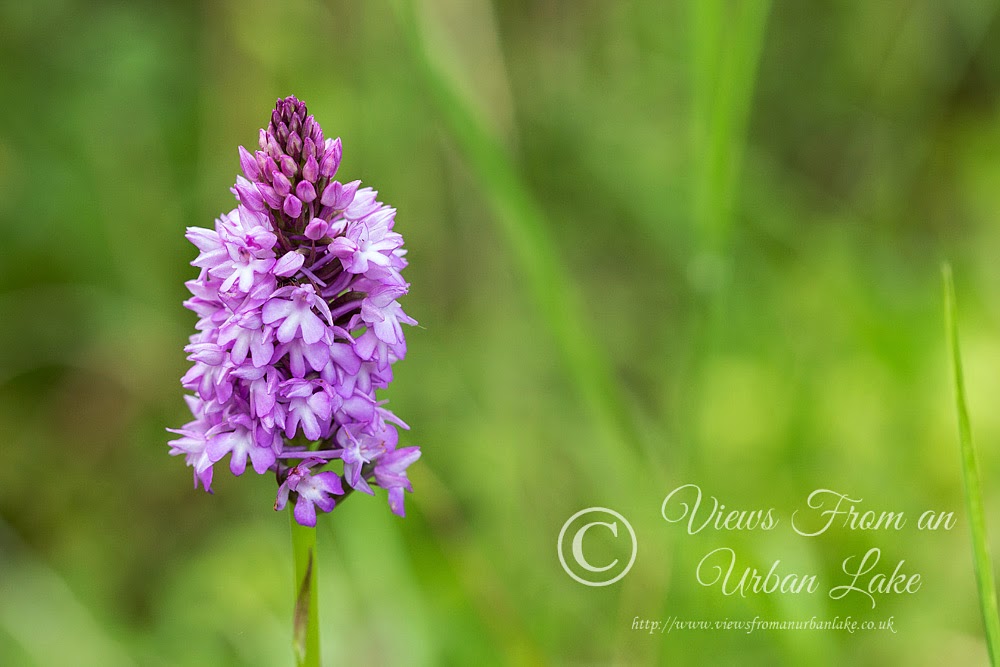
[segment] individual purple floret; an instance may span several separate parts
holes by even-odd
[[[313,474],[310,469],[318,465],[322,465],[327,461],[317,458],[310,458],[288,470],[285,480],[279,487],[274,508],[277,511],[283,510],[287,503],[292,492],[297,495],[293,514],[299,524],[312,527],[316,525],[316,506],[325,512],[331,511],[337,502],[331,495],[344,495],[341,479],[336,473],[329,471]]]
[[[375,395],[392,380],[391,365],[406,355],[402,324],[417,324],[399,306],[410,285],[400,275],[407,264],[402,236],[393,230],[396,210],[379,202],[375,190],[334,180],[342,157],[341,139],[327,139],[303,102],[292,96],[278,101],[266,130],[260,130],[258,151],[238,150],[242,171],[232,189],[239,205],[216,221],[214,229],[188,228],[186,236],[201,251],[192,264],[201,270],[197,279],[186,283],[193,296],[183,304],[200,317],[186,350],[193,367],[181,379],[194,420],[179,429],[168,429],[182,436],[170,442],[170,455],[184,455],[198,483],[210,492],[214,465],[228,456],[231,473],[241,475],[249,465],[259,475],[273,470],[279,483],[275,510],[293,500],[295,519],[302,525],[315,526],[317,509],[328,513],[345,488],[372,493],[372,485],[387,489],[391,511],[403,517],[403,490],[412,491],[405,469],[420,457],[419,447],[397,448],[397,427],[408,428]],[[319,470],[339,459],[341,472]]]

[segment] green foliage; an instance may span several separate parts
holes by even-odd
[[[276,97],[295,93],[345,146],[342,173],[372,183],[395,207],[410,253],[408,311],[419,320],[388,399],[412,428],[401,440],[423,446],[405,521],[368,497],[354,498],[318,528],[320,637],[326,664],[714,664],[907,665],[984,664],[987,656],[972,568],[937,283],[940,258],[951,257],[961,281],[963,350],[990,536],[997,539],[1000,420],[1000,263],[1000,36],[993,3],[768,3],[762,2],[492,3],[478,1],[123,3],[44,0],[0,6],[0,420],[0,664],[288,665],[294,597],[287,517],[266,510],[274,480],[219,474],[214,497],[191,490],[190,470],[167,456],[165,427],[184,422],[182,349],[195,317],[181,307],[194,253],[182,233],[230,208],[238,145],[252,145]],[[784,519],[817,487],[848,492],[874,510],[953,510],[961,519],[953,531],[875,534],[838,530],[811,540],[788,532],[684,534],[658,514],[664,494],[690,481],[734,508],[775,507]],[[924,577],[918,594],[883,598],[874,612],[863,599],[727,597],[697,584],[692,571],[703,554],[724,544],[757,568],[775,561],[834,582],[845,558],[877,546]],[[562,572],[552,547],[565,519],[589,506],[608,506],[628,517],[638,535],[639,555],[628,577],[604,590],[581,587]],[[715,619],[894,618],[898,633],[637,633],[629,627],[635,616]]]

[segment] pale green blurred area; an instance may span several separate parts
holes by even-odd
[[[325,663],[380,665],[511,664],[986,665],[964,508],[943,330],[939,265],[947,257],[955,266],[973,429],[980,451],[993,550],[1000,553],[1000,409],[1000,22],[992,2],[569,2],[365,2],[82,3],[40,0],[0,4],[0,602],[1,665],[290,665],[291,567],[286,515],[272,512],[273,480],[249,475],[236,481],[219,465],[214,497],[191,489],[191,471],[167,455],[165,428],[187,420],[179,379],[195,317],[181,306],[195,253],[182,234],[231,208],[238,144],[252,147],[276,97],[295,93],[345,148],[341,176],[365,180],[393,205],[410,253],[408,312],[420,321],[387,399],[412,428],[401,441],[423,446],[405,521],[391,515],[383,498],[354,497],[320,526],[321,618]],[[702,554],[730,545],[749,566],[767,568],[772,561],[835,582],[843,559],[876,546],[924,578],[916,595],[836,601],[823,595],[728,598],[696,584],[693,571]],[[581,587],[562,571],[553,548],[564,520],[590,505],[615,508],[638,533],[639,555],[630,574],[610,588]],[[659,515],[665,493],[690,481],[734,508],[774,508],[785,523],[772,533],[686,535]],[[787,518],[818,487],[864,497],[864,508],[906,511],[912,523],[898,535],[837,531],[809,540],[788,531]],[[692,632],[653,636],[631,631],[632,617],[690,619],[894,618],[898,633]],[[952,532],[922,533],[911,525],[925,508],[955,511],[963,518]]]

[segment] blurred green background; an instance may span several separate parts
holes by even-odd
[[[195,317],[181,306],[195,253],[182,234],[231,208],[238,145],[252,146],[277,97],[295,93],[345,148],[340,175],[374,185],[394,207],[410,253],[408,312],[420,321],[387,399],[412,428],[401,442],[423,446],[405,521],[391,515],[382,498],[354,498],[319,527],[322,647],[327,664],[403,665],[496,664],[984,665],[987,661],[975,589],[943,335],[939,264],[947,257],[955,266],[974,433],[979,445],[994,552],[1000,552],[1000,409],[1000,23],[994,2],[543,1],[425,0],[417,2],[0,2],[0,559],[0,665],[290,665],[291,565],[287,515],[272,512],[274,485],[270,478],[217,476],[214,497],[191,489],[191,471],[167,455],[165,428],[187,421],[179,379]],[[692,571],[703,554],[730,545],[748,566],[817,573],[827,589],[847,557],[876,546],[925,580],[918,594],[867,601],[814,596],[726,596],[697,584]],[[562,571],[553,546],[565,519],[595,504],[620,511],[637,531],[639,555],[629,576],[607,588],[581,587]],[[689,481],[733,508],[775,508],[784,524],[771,532],[685,534],[659,516],[665,493]],[[792,534],[786,518],[821,486],[863,498],[865,509],[906,511],[912,523],[897,534],[833,530],[812,540]],[[634,632],[632,619],[674,617],[695,620],[893,619],[898,632]],[[955,510],[961,521],[951,532],[923,533],[912,524],[924,509]]]

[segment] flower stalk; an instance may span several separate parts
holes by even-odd
[[[297,667],[319,667],[320,663],[316,543],[316,528],[301,525],[294,517],[294,511],[290,508],[289,512],[294,564],[295,603],[293,621],[293,646]]]

